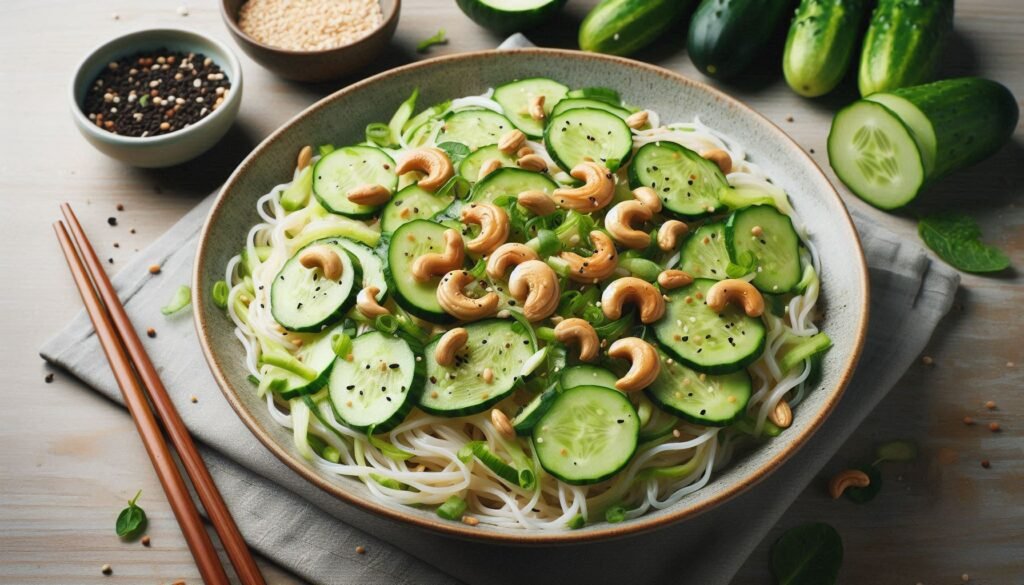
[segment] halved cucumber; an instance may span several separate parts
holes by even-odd
[[[401,423],[416,403],[423,387],[424,371],[422,362],[417,362],[415,352],[403,338],[373,331],[356,337],[352,342],[352,360],[337,358],[329,379],[329,393],[331,405],[341,423],[355,430],[365,432],[372,426],[375,432],[386,432]]]
[[[662,358],[662,365],[657,378],[653,384],[644,390],[647,396],[664,411],[699,425],[726,426],[742,415],[751,395],[751,378],[745,370],[722,375],[711,375],[701,374],[668,357],[663,352],[659,352]]]
[[[425,220],[415,220],[400,226],[392,235],[388,247],[385,275],[396,302],[405,310],[421,318],[438,323],[445,323],[454,320],[442,308],[436,298],[436,290],[440,281],[440,276],[421,283],[411,276],[411,267],[415,259],[427,253],[442,253],[444,248],[444,233],[448,228],[440,224]]]
[[[768,205],[757,205],[738,210],[730,217],[725,226],[726,242],[731,257],[736,264],[745,265],[748,260],[753,260],[753,267],[756,275],[752,282],[758,289],[767,293],[778,294],[788,292],[800,282],[802,275],[798,245],[800,241],[789,217]]]
[[[564,391],[558,395],[554,403],[533,429],[533,444],[540,463],[547,472],[564,482],[576,485],[592,484],[610,478],[626,466],[636,450],[640,425],[638,415],[629,400],[622,392],[601,386],[578,386]]]
[[[502,167],[515,167],[516,162],[515,158],[503,152],[495,145],[488,145],[478,149],[463,159],[459,166],[459,174],[472,183],[478,182],[480,170],[489,160],[495,159],[501,162]]]
[[[592,365],[582,364],[569,367],[562,371],[559,379],[562,390],[578,386],[593,385],[606,387],[614,389],[618,377],[607,369]]]
[[[548,410],[559,393],[557,389],[553,387],[545,390],[536,396],[517,413],[510,421],[514,429],[518,435],[529,435],[533,428]]]
[[[726,243],[725,225],[722,221],[703,225],[686,238],[682,248],[679,268],[695,278],[706,278],[716,280],[721,280],[727,277],[727,270],[730,260],[729,254]]]
[[[704,300],[707,291],[716,281],[706,279],[696,279],[692,284],[669,292],[665,316],[653,326],[655,334],[665,351],[688,366],[706,374],[724,374],[740,370],[756,360],[762,353],[765,343],[765,326],[760,319],[748,317],[741,308],[729,304],[720,315],[711,310]]]
[[[551,116],[556,116],[568,110],[583,108],[589,108],[605,110],[616,115],[624,120],[630,116],[630,112],[625,109],[601,100],[585,98],[567,98],[558,102],[551,111]]]
[[[388,154],[377,148],[365,146],[350,146],[335,150],[318,161],[313,172],[313,193],[322,206],[329,211],[355,218],[370,218],[376,213],[376,207],[355,204],[348,200],[347,195],[352,189],[368,184],[379,184],[393,192],[397,186],[398,178],[395,172],[395,163]]]
[[[336,357],[333,347],[333,338],[341,332],[339,326],[318,335],[315,339],[306,342],[295,354],[302,364],[317,372],[317,376],[313,381],[284,369],[271,365],[263,365],[261,369],[261,377],[269,377],[274,380],[281,380],[276,384],[267,385],[283,398],[290,399],[318,392],[327,382]]]
[[[720,191],[728,186],[727,180],[716,164],[702,157],[696,152],[676,143],[664,141],[645,144],[637,151],[629,170],[630,187],[635,189],[643,185],[654,189],[662,199],[665,209],[680,215],[693,217],[712,213],[720,207]]]
[[[545,100],[543,107],[546,115],[550,115],[554,106],[565,97],[570,88],[562,84],[547,78],[531,78],[514,81],[497,87],[494,92],[493,99],[501,105],[505,114],[515,125],[519,129],[529,136],[539,138],[544,134],[544,119],[536,120],[530,114],[530,104],[537,96],[544,96]]]
[[[931,123],[921,110],[908,100],[902,97],[889,93],[875,93],[863,99],[881,104],[892,112],[904,122],[917,144],[922,160],[925,176],[929,175],[934,168],[937,143],[935,131]]]
[[[337,238],[337,242],[349,252],[359,265],[361,276],[361,282],[357,284],[361,288],[372,286],[378,288],[379,292],[376,296],[378,302],[386,297],[388,289],[387,283],[383,273],[383,261],[374,250],[364,244],[344,238]]]
[[[466,15],[476,23],[497,33],[506,35],[515,32],[524,32],[548,20],[565,4],[566,0],[457,0],[457,4]]]
[[[318,332],[334,321],[341,318],[355,300],[354,282],[362,282],[355,263],[345,247],[341,245],[338,238],[329,238],[312,242],[298,251],[284,265],[275,277],[270,293],[271,311],[275,321],[290,331],[303,332]],[[299,257],[306,248],[323,245],[339,255],[342,265],[342,273],[338,282],[324,278],[321,271],[304,267],[299,261]]]
[[[590,108],[579,108],[565,111],[558,115],[551,117],[544,134],[546,148],[553,159],[566,172],[587,159],[603,163],[613,172],[627,162],[632,152],[632,132],[621,117],[602,109]]]
[[[476,203],[485,202],[492,202],[499,197],[505,195],[514,197],[523,191],[532,190],[542,191],[550,195],[559,186],[550,178],[544,174],[517,168],[501,168],[486,177],[474,185],[470,193],[469,200]]]
[[[437,144],[449,141],[462,143],[472,151],[484,146],[497,143],[501,136],[513,128],[512,123],[504,116],[493,111],[480,108],[472,108],[457,111],[446,116],[436,139]]]
[[[382,211],[380,217],[381,231],[385,233],[393,232],[405,223],[418,219],[428,219],[438,212],[446,208],[455,197],[437,195],[421,188],[414,183],[396,193]]]
[[[425,349],[426,369],[428,380],[419,405],[424,411],[441,416],[461,416],[480,412],[497,403],[514,390],[521,377],[523,365],[536,352],[533,343],[522,325],[514,320],[491,319],[465,325],[468,335],[467,343],[456,353],[455,362],[452,366],[441,366],[435,359],[434,350],[440,338],[434,340]],[[490,369],[490,375],[485,374],[485,369]]]

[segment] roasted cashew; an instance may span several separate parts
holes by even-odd
[[[553,213],[556,209],[555,204],[545,191],[535,190],[528,190],[520,193],[517,197],[518,203],[525,208],[536,215],[544,216]]]
[[[524,317],[531,322],[542,320],[555,312],[559,303],[560,289],[557,276],[553,269],[544,262],[539,260],[529,260],[515,267],[510,275],[508,289],[510,294],[522,304]]]
[[[381,315],[387,315],[391,313],[390,310],[380,305],[375,297],[380,293],[379,287],[369,286],[361,289],[357,296],[356,305],[359,311],[365,316],[371,319]]]
[[[656,191],[650,187],[642,186],[631,191],[635,199],[651,209],[652,212],[657,213],[661,211],[663,207],[663,204]]]
[[[523,146],[518,150],[516,152],[516,158],[521,158],[528,155],[534,154],[535,152],[531,147],[527,146]]]
[[[461,219],[464,223],[477,224],[481,227],[479,234],[473,239],[466,243],[466,248],[471,252],[481,254],[489,254],[501,245],[508,239],[510,228],[510,222],[506,210],[492,203],[471,203],[461,209]]]
[[[477,181],[481,180],[493,172],[503,167],[502,162],[498,159],[489,159],[481,166],[478,172]]]
[[[508,439],[512,439],[516,437],[515,431],[507,415],[502,411],[496,408],[491,410],[490,416],[492,423],[497,431],[503,436]]]
[[[631,365],[627,373],[616,381],[615,385],[617,389],[623,392],[633,392],[641,390],[651,385],[656,379],[660,371],[660,361],[657,351],[651,344],[637,337],[620,338],[612,344],[607,353],[611,357],[631,360]]]
[[[343,264],[341,259],[337,252],[329,246],[323,245],[318,245],[306,248],[301,252],[298,259],[301,265],[306,268],[311,269],[319,268],[323,276],[327,279],[335,282],[341,278],[343,270]]]
[[[496,311],[501,300],[495,292],[489,292],[479,298],[474,298],[467,296],[462,289],[476,280],[472,274],[464,270],[453,270],[443,277],[436,291],[436,298],[443,309],[449,314],[463,321],[475,321],[493,315]]]
[[[435,276],[439,276],[462,267],[464,262],[464,248],[463,239],[458,230],[449,229],[444,232],[445,247],[443,253],[427,253],[415,259],[410,271],[414,279],[420,282],[425,282]]]
[[[793,418],[792,411],[787,401],[781,399],[769,415],[768,418],[772,423],[781,428],[787,428],[792,424]]]
[[[601,306],[604,315],[609,319],[614,320],[621,317],[624,304],[630,302],[636,304],[640,310],[640,318],[643,323],[647,324],[657,321],[665,314],[665,301],[660,292],[654,285],[636,277],[622,277],[609,284],[602,293]]]
[[[828,486],[830,495],[833,499],[837,499],[843,495],[847,488],[852,487],[864,488],[870,486],[870,477],[863,471],[855,469],[847,469],[836,474],[830,481]]]
[[[571,188],[564,187],[554,190],[552,197],[559,206],[564,208],[588,212],[599,210],[607,206],[613,198],[615,187],[612,173],[601,164],[591,161],[586,161],[575,166],[569,174],[574,178],[585,182],[582,186]]]
[[[435,191],[445,184],[454,174],[452,163],[445,152],[436,148],[420,148],[405,155],[395,171],[399,175],[414,171],[424,172],[426,176],[418,181],[418,186],[431,192]]]
[[[492,279],[497,280],[504,278],[505,273],[509,268],[530,260],[539,260],[539,256],[532,248],[520,243],[506,243],[500,246],[489,255],[486,266],[486,272]]]
[[[523,144],[526,140],[525,134],[521,131],[517,129],[513,129],[500,137],[497,145],[500,151],[506,154],[510,154],[516,152]]]
[[[529,111],[530,116],[535,120],[543,120],[546,115],[544,109],[546,99],[546,95],[537,95],[530,100]]]
[[[598,356],[600,341],[594,327],[586,320],[579,318],[569,318],[558,323],[554,329],[555,339],[564,344],[577,343],[579,350],[579,360],[586,362],[594,361]]]
[[[729,174],[732,169],[732,161],[730,156],[726,151],[719,149],[712,149],[701,153],[702,157],[716,164],[723,174]]]
[[[390,190],[382,185],[376,184],[364,184],[348,191],[346,195],[349,201],[358,205],[377,206],[387,203],[391,199],[391,194]]]
[[[576,282],[593,283],[608,277],[613,273],[617,265],[617,255],[614,243],[608,235],[595,229],[589,234],[591,242],[595,250],[594,254],[588,257],[583,257],[571,252],[561,252],[559,256],[569,264],[569,272],[568,277]]]
[[[688,285],[693,282],[693,277],[689,274],[681,270],[671,269],[660,272],[657,278],[658,284],[665,290],[670,290]]]
[[[548,167],[546,161],[540,156],[536,154],[528,154],[519,158],[516,163],[521,169],[537,172],[542,172],[546,171]]]
[[[665,251],[674,251],[677,247],[680,241],[688,232],[688,225],[682,221],[676,220],[669,220],[660,226],[657,237],[659,248]]]
[[[447,367],[452,365],[455,361],[455,357],[458,350],[465,346],[468,339],[468,332],[465,328],[459,327],[448,331],[439,339],[434,351],[434,356],[435,360],[439,365]]]
[[[300,151],[297,158],[297,169],[302,170],[309,166],[312,160],[313,154],[312,146],[306,145]]]
[[[647,247],[651,241],[650,234],[644,231],[633,227],[634,223],[642,223],[650,220],[653,215],[651,209],[636,199],[618,203],[607,212],[604,223],[606,229],[618,243],[633,249],[642,249]]]
[[[626,122],[627,126],[633,129],[640,129],[647,125],[649,118],[648,110],[642,110],[637,112],[636,112],[627,117]]]
[[[707,290],[705,303],[716,313],[721,313],[729,302],[742,306],[747,316],[752,317],[760,317],[764,311],[764,300],[761,294],[751,283],[738,279],[726,279],[716,283]]]

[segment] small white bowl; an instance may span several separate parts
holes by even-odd
[[[196,157],[209,149],[223,137],[237,116],[242,96],[242,71],[238,58],[223,44],[202,34],[178,29],[148,29],[123,35],[105,43],[89,53],[76,69],[70,89],[72,116],[80,132],[95,147],[106,155],[136,167],[156,168],[176,165]],[[114,134],[98,127],[84,113],[83,104],[89,86],[110,62],[141,52],[160,50],[201,53],[210,58],[221,68],[231,82],[231,88],[223,104],[203,119],[188,127],[166,134],[148,137],[134,137]]]

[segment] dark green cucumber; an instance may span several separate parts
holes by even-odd
[[[921,84],[932,79],[941,56],[945,39],[951,33],[953,26],[954,0],[879,0],[864,40],[858,74],[858,85],[861,96],[866,96],[877,92]]]
[[[579,45],[582,50],[624,56],[632,54],[654,41],[670,26],[692,6],[694,0],[603,0],[589,13],[580,26],[578,38]]]
[[[472,20],[479,25],[500,34],[509,34],[515,32],[523,32],[548,20],[563,7],[567,0],[457,0],[458,7]]]
[[[802,0],[790,27],[783,56],[783,70],[786,81],[795,92],[806,97],[816,97],[828,93],[839,83],[845,74],[852,59],[866,9],[865,0]]]
[[[733,77],[745,70],[770,41],[795,4],[790,0],[702,0],[691,19],[688,37],[688,52],[692,61],[699,71],[709,76],[722,79]]]

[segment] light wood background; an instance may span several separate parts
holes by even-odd
[[[4,238],[0,258],[0,361],[2,404],[0,408],[0,583],[199,583],[199,578],[126,413],[58,371],[52,385],[43,383],[48,370],[36,354],[39,346],[81,308],[48,224],[58,217],[58,202],[72,201],[101,255],[112,257],[114,270],[221,183],[255,144],[292,115],[345,83],[305,86],[278,80],[242,55],[246,86],[240,118],[217,149],[182,167],[154,172],[128,168],[95,152],[75,131],[68,114],[68,83],[75,65],[87,51],[116,34],[153,25],[195,28],[231,43],[214,0],[92,0],[84,2],[45,0],[4,0],[0,27],[0,226]],[[796,503],[781,525],[742,566],[736,584],[770,583],[768,551],[778,532],[801,521],[826,521],[836,526],[844,538],[846,558],[840,582],[852,584],[952,584],[968,573],[971,583],[1024,585],[1024,330],[1019,310],[1024,298],[1019,272],[992,278],[966,276],[953,313],[943,323],[927,351],[935,365],[916,365]],[[989,161],[944,181],[928,194],[928,208],[958,208],[979,217],[988,240],[1007,250],[1018,269],[1024,268],[1024,213],[1017,201],[1024,192],[1024,136],[1019,127],[1013,144]],[[960,0],[944,73],[985,75],[1003,82],[1024,97],[1024,1],[1018,0]],[[824,145],[832,113],[855,95],[850,79],[837,94],[813,102],[792,94],[779,77],[777,55],[738,85],[725,87],[791,133],[827,169]],[[432,55],[494,47],[501,40],[465,19],[452,0],[406,0],[393,49],[371,68],[375,71],[418,58],[413,46],[443,26],[449,32],[450,44],[431,50]],[[923,454],[914,463],[885,465],[886,486],[875,501],[862,506],[827,499],[823,485],[829,473],[870,456],[875,442],[904,437],[919,442]],[[126,499],[142,487],[153,547],[121,542],[113,533],[114,518]],[[574,47],[576,26],[594,0],[571,0],[564,16],[530,35],[540,45]],[[681,28],[638,57],[697,77],[683,49],[684,32]],[[872,218],[915,240],[913,218],[872,212]],[[270,582],[291,583],[295,580],[264,562]],[[103,563],[114,566],[111,578],[99,574]],[[1002,433],[986,430],[989,421],[1000,422]],[[960,420],[971,415],[980,423],[968,428]],[[107,227],[106,217],[117,215],[119,226]],[[989,399],[999,404],[992,412],[982,406]],[[849,206],[865,206],[846,195]]]

